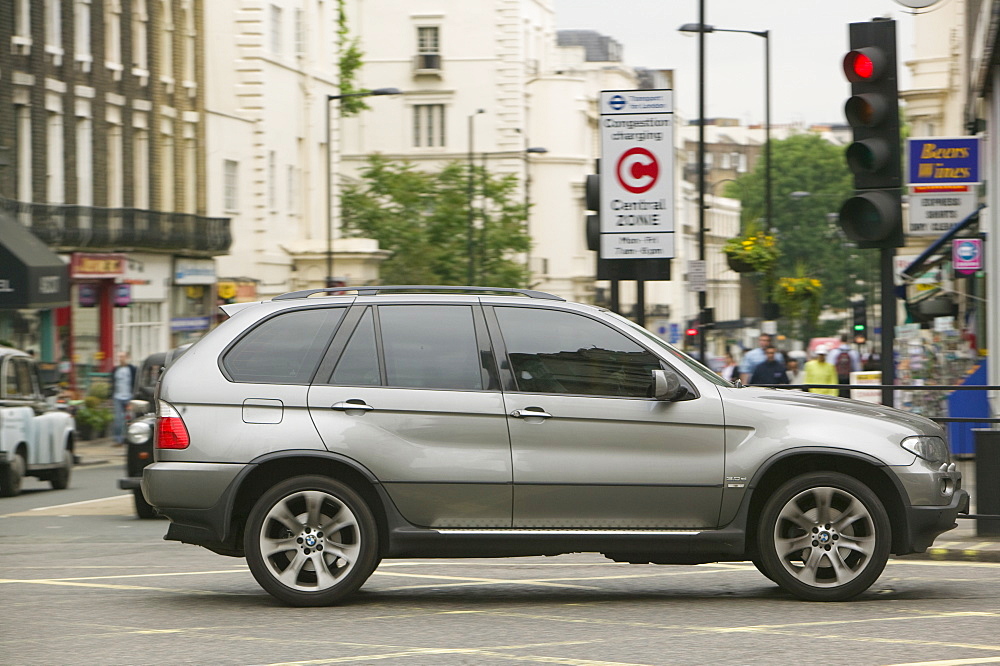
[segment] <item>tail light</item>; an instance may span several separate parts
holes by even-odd
[[[159,449],[186,449],[189,445],[189,436],[185,425],[178,411],[167,402],[160,400],[158,404],[155,447]]]

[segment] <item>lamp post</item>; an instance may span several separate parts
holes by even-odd
[[[325,128],[326,146],[327,214],[326,273],[325,288],[331,288],[336,286],[333,271],[334,204],[334,198],[333,193],[334,187],[332,162],[334,153],[331,142],[331,118],[330,101],[353,97],[361,97],[395,95],[403,94],[398,88],[380,88],[371,91],[334,95],[326,95],[326,121]]]
[[[529,155],[534,154],[543,154],[548,153],[548,148],[537,146],[532,146],[519,150],[488,152],[481,153],[483,170],[482,179],[483,194],[482,211],[483,222],[479,240],[478,254],[479,258],[479,271],[480,275],[485,267],[487,224],[488,217],[486,206],[486,186],[488,179],[487,158],[492,157],[509,157],[518,156],[524,160],[525,172],[524,188],[525,222],[526,232],[529,228],[528,219],[530,201],[529,194],[530,170]],[[470,278],[470,284],[475,284],[475,280],[481,279],[482,275],[477,276],[473,275]]]
[[[468,176],[467,193],[468,197],[467,226],[467,253],[468,257],[467,276],[468,285],[474,285],[475,279],[475,274],[474,211],[474,197],[475,193],[474,172],[474,120],[476,115],[485,113],[485,110],[480,108],[468,116]]]

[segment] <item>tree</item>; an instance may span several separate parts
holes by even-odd
[[[822,307],[845,308],[852,295],[864,289],[856,281],[868,279],[866,266],[877,262],[875,251],[855,249],[843,236],[835,219],[827,216],[837,212],[840,206],[853,192],[851,176],[844,159],[844,147],[833,145],[816,134],[803,134],[772,142],[772,196],[773,218],[768,225],[775,230],[781,254],[775,269],[775,277],[799,275],[798,263],[802,263],[807,274],[823,283]],[[753,171],[726,185],[726,195],[741,200],[744,213],[743,225],[765,216],[764,186],[765,178],[765,162],[760,159]]]
[[[369,156],[360,182],[345,186],[341,197],[342,217],[346,234],[377,239],[381,248],[393,253],[381,266],[381,282],[392,284],[465,284],[468,280],[469,254],[469,165],[453,161],[437,172],[423,171],[408,162],[395,162],[379,155]],[[472,173],[477,199],[473,209],[475,282],[487,286],[514,287],[524,285],[528,279],[525,267],[515,256],[530,249],[530,241],[525,228],[525,203],[513,201],[519,183],[514,175],[493,176],[477,165]]]
[[[337,0],[337,48],[338,86],[340,95],[351,95],[370,91],[354,87],[357,73],[362,65],[363,53],[360,49],[358,39],[350,37],[345,8],[345,0]],[[354,97],[343,97],[340,101],[339,113],[344,117],[349,117],[369,108],[361,96]]]

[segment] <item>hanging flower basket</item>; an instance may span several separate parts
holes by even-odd
[[[750,225],[743,235],[729,239],[722,248],[730,268],[737,272],[768,272],[773,268],[780,254],[774,237]]]
[[[738,273],[744,273],[753,272],[756,270],[752,264],[745,259],[735,255],[727,254],[727,262],[730,269]]]
[[[815,323],[821,311],[823,286],[820,280],[806,276],[803,268],[799,266],[798,275],[794,277],[779,277],[774,289],[774,301],[779,304],[788,317],[795,319],[800,319],[811,325]]]

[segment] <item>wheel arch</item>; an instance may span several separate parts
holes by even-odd
[[[333,478],[345,483],[360,494],[371,510],[378,526],[380,550],[384,552],[387,548],[389,535],[387,508],[378,490],[378,481],[368,470],[360,468],[352,461],[327,454],[302,453],[291,455],[284,455],[266,458],[257,462],[241,480],[232,503],[228,524],[228,534],[225,540],[241,547],[245,527],[254,504],[260,496],[277,483],[296,476],[317,475]]]
[[[905,490],[879,460],[861,454],[820,449],[808,449],[789,452],[768,462],[758,473],[752,481],[747,518],[747,543],[749,548],[756,550],[757,534],[761,513],[767,500],[780,485],[797,476],[812,472],[838,472],[852,477],[868,486],[879,498],[889,516],[892,553],[909,552],[906,541],[909,531],[907,527],[908,520],[904,502]]]

